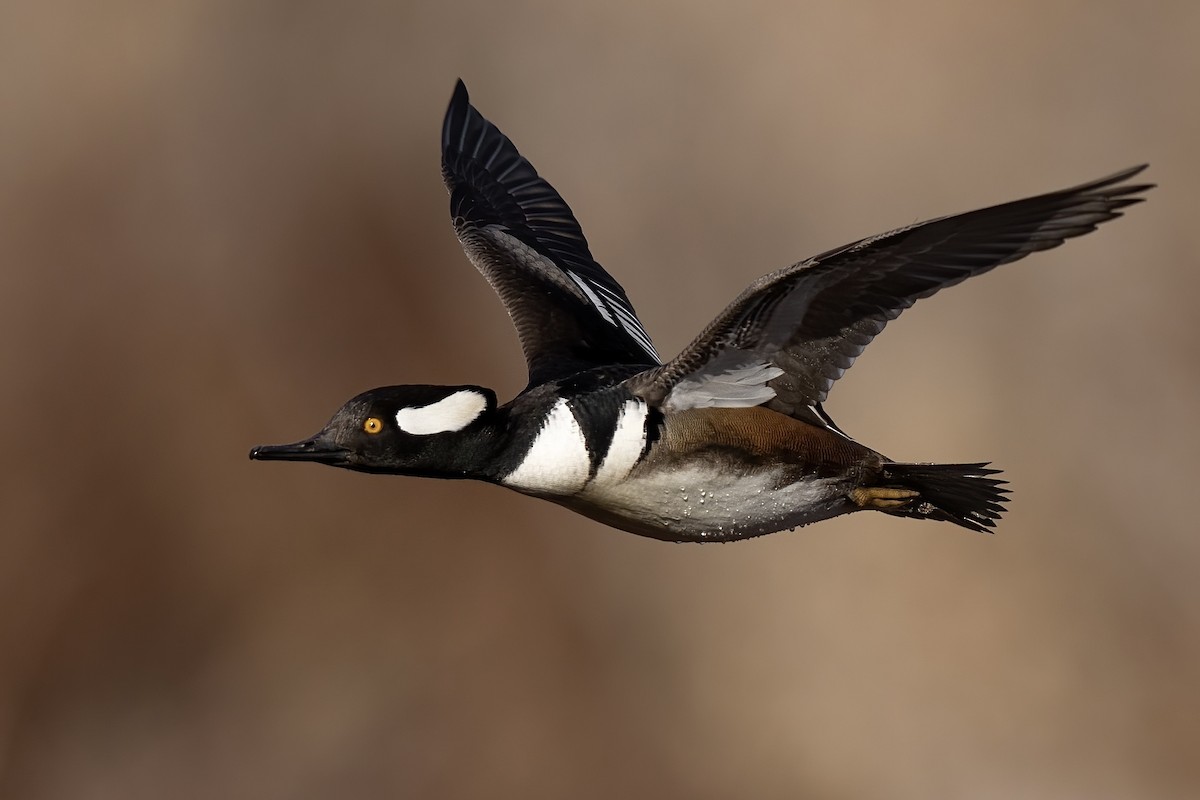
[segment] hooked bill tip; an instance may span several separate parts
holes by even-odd
[[[284,445],[261,445],[253,447],[248,455],[251,460],[288,460],[305,459],[312,456],[316,449],[312,440]]]

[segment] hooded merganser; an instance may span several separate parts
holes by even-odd
[[[832,386],[887,323],[919,299],[971,277],[1091,231],[1137,201],[1151,185],[1127,183],[1145,164],[1080,186],[910,226],[840,247],[765,276],[751,285],[674,359],[662,364],[625,291],[593,258],[581,228],[564,200],[501,132],[472,106],[460,80],[444,119],[441,160],[454,228],[468,257],[498,293],[516,326],[528,367],[528,388],[502,406],[493,391],[477,386],[408,385],[375,389],[349,400],[317,435],[296,444],[254,447],[251,459],[313,461],[365,472],[484,480],[558,503],[613,527],[668,541],[723,541],[753,537],[869,508],[897,516],[946,521],[983,533],[996,525],[1008,492],[987,463],[923,464],[896,462],[848,437],[821,408]]]

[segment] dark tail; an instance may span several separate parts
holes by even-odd
[[[882,486],[915,490],[920,495],[906,506],[885,510],[889,513],[900,516],[953,522],[970,530],[983,533],[990,532],[1003,512],[1009,491],[1003,486],[1008,482],[992,477],[1001,471],[988,468],[987,462],[967,464],[927,464],[889,463],[884,465]]]

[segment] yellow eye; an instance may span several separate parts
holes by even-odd
[[[363,424],[363,430],[369,434],[375,435],[381,432],[383,428],[381,420],[375,417],[370,417],[365,420]]]

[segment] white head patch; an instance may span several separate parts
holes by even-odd
[[[396,423],[401,430],[411,434],[423,435],[459,431],[472,423],[486,410],[488,403],[487,398],[478,392],[470,390],[460,390],[440,400],[426,406],[401,408],[396,414]]]

